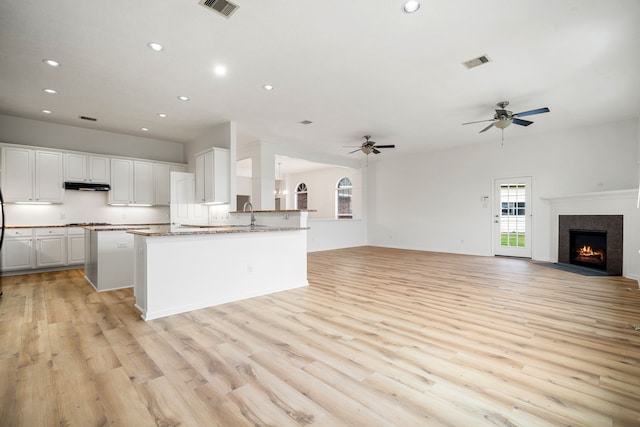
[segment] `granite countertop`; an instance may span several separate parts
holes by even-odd
[[[6,229],[36,228],[56,228],[79,227],[84,227],[82,228],[91,227],[129,227],[152,226],[169,226],[169,223],[151,223],[129,224],[118,224],[96,223],[72,223],[68,224],[44,225],[6,225]]]
[[[317,212],[317,210],[307,209],[293,209],[291,210],[253,210],[254,214],[257,213],[290,213],[311,212]],[[228,213],[244,213],[249,214],[252,212],[250,211],[232,211]]]
[[[133,234],[150,237],[159,236],[177,236],[200,235],[222,234],[239,233],[265,232],[294,231],[308,230],[310,227],[290,227],[268,226],[243,226],[211,226],[207,227],[203,226],[191,227],[176,227],[166,230],[150,230],[132,229],[127,232]]]
[[[85,226],[84,228],[91,231],[126,231],[131,230],[148,229],[150,226],[140,225],[102,225],[100,226]]]

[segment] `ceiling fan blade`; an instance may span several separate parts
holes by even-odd
[[[380,151],[375,148],[372,149],[372,150],[374,154],[377,154],[382,153]]]
[[[524,120],[516,118],[513,118],[512,121],[513,124],[524,126],[528,126],[533,123],[532,121]]]
[[[359,148],[357,149],[352,151],[347,154],[350,154],[354,153],[356,152],[361,151],[361,148]]]
[[[375,145],[374,148],[395,148],[395,145]]]
[[[493,122],[492,124],[491,124],[479,132],[480,133],[482,133],[486,131],[495,125],[494,124]]]
[[[489,119],[485,120],[475,121],[463,123],[461,124],[464,125],[479,123],[484,122],[493,121],[496,119]]]
[[[541,108],[522,112],[514,114],[512,115],[515,117],[520,117],[538,114],[542,113],[546,113],[550,111],[549,108],[545,107]]]

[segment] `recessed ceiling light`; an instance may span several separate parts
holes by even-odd
[[[216,65],[214,68],[214,73],[219,76],[223,76],[226,75],[227,71],[225,66],[221,65]]]
[[[420,5],[419,1],[415,0],[409,0],[404,3],[402,7],[403,12],[408,13],[413,13],[417,11],[420,7]]]
[[[157,52],[159,52],[163,50],[163,46],[161,44],[154,42],[150,42],[147,46],[151,49]]]
[[[55,94],[59,93],[57,91],[53,89],[46,88],[42,90],[45,91],[43,92],[50,94]]]
[[[50,59],[44,59],[43,62],[48,65],[54,67],[59,67],[60,65],[60,63],[54,60]]]
[[[166,113],[158,113],[158,115],[157,113],[158,117],[164,118],[168,117]]]
[[[143,127],[140,129],[145,132],[148,132],[149,130],[149,128]]]
[[[189,97],[185,96],[178,96],[177,98],[182,101],[188,101],[189,99]]]
[[[47,109],[42,109],[41,112],[47,114],[52,114],[52,111]]]
[[[270,91],[274,89],[275,88],[271,85],[267,85],[269,84],[265,85],[264,84],[263,88],[268,91]]]

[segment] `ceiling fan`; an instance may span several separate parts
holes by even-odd
[[[357,149],[350,152],[348,154],[354,153],[358,151],[361,151],[367,155],[373,152],[374,154],[378,154],[381,152],[377,149],[384,148],[395,148],[395,145],[379,145],[374,141],[370,141],[371,135],[364,135],[365,141]],[[346,146],[349,147],[356,147],[354,146]]]
[[[528,116],[537,114],[546,113],[550,111],[547,107],[530,110],[514,114],[514,113],[505,109],[509,105],[509,101],[504,101],[496,104],[500,108],[495,110],[494,118],[492,119],[461,123],[465,125],[491,121],[492,123],[480,131],[479,133],[485,132],[492,127],[503,129],[508,127],[511,123],[522,126],[528,126],[534,122],[521,119],[520,117]]]

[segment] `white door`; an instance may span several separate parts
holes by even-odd
[[[531,228],[531,177],[517,177],[519,178],[496,179],[494,183],[494,246],[494,255],[531,258],[532,237]]]
[[[207,224],[208,219],[207,215],[208,211],[204,206],[195,201],[195,178],[193,173],[170,172],[171,187],[170,218],[171,225],[200,225]]]

